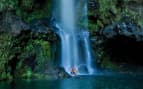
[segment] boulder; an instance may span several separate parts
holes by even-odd
[[[30,28],[30,26],[26,23],[23,21],[18,17],[14,15],[9,12],[5,13],[2,13],[1,16],[2,17],[0,21],[0,32],[6,32],[13,33],[13,35],[19,35],[22,30],[29,30]]]
[[[137,25],[130,22],[118,22],[120,23],[115,23],[104,28],[100,33],[101,35],[108,39],[110,39],[120,35],[123,36],[135,39],[137,41],[143,41],[143,28],[142,27]]]

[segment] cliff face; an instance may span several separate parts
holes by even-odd
[[[92,46],[95,51],[95,55],[97,55],[97,61],[99,65],[103,68],[106,68],[119,70],[124,71],[124,70],[128,71],[129,67],[129,65],[136,66],[138,67],[134,68],[136,69],[140,68],[138,66],[142,66],[143,64],[142,55],[141,57],[140,51],[142,50],[143,44],[143,20],[142,22],[143,16],[143,0],[89,0],[89,16],[88,14],[89,20],[89,29],[91,33],[91,38]]]
[[[41,0],[43,1],[39,0],[1,0],[0,3],[0,12],[11,12],[16,15],[20,17],[25,21],[27,22],[31,22],[33,19],[37,19],[45,17],[49,17],[51,13],[51,1],[53,0]]]
[[[41,70],[41,68],[43,69],[52,58],[53,57],[51,53],[52,48],[51,44],[53,44],[56,40],[57,39],[56,35],[52,32],[51,33],[51,28],[47,25],[49,21],[48,19],[50,14],[50,4],[51,6],[50,0],[22,0],[0,0],[0,80],[6,79],[19,78],[17,77],[26,78],[32,78],[36,77],[37,78],[41,76],[41,75],[37,74],[45,71]],[[46,18],[47,19],[40,19],[42,18]]]
[[[110,24],[117,22],[118,22],[125,19],[125,16],[129,20],[140,25],[143,25],[142,19],[141,19],[143,15],[143,1],[141,0],[89,0],[89,27],[91,32],[99,30]]]
[[[45,71],[49,70],[45,70],[45,66],[50,65],[49,61],[56,61],[50,59],[55,58],[57,49],[57,44],[59,40],[56,34],[52,32],[50,27],[48,25],[50,20],[46,18],[51,18],[51,12],[52,8],[51,6],[52,0],[0,0],[0,80],[5,79],[11,79],[14,77],[22,77],[27,78],[36,77],[40,77],[42,76],[37,74],[41,68]],[[96,53],[98,58],[97,59],[99,66],[107,68],[115,69],[119,68],[120,64],[118,66],[119,61],[127,63],[131,63],[138,65],[138,63],[142,66],[142,60],[139,59],[142,56],[139,51],[133,52],[128,52],[137,48],[142,51],[143,44],[142,46],[143,34],[142,30],[143,23],[142,18],[143,20],[143,0],[88,0],[88,6],[89,10],[88,14],[89,22],[89,30],[91,34],[91,39],[96,39],[92,41],[92,46]],[[139,62],[135,63],[135,58],[138,58],[138,61]],[[123,53],[127,53],[128,56],[124,56]],[[129,56],[135,54],[135,56]],[[118,63],[112,63],[116,61]],[[51,49],[54,48],[54,51]],[[129,59],[132,58],[132,60]]]

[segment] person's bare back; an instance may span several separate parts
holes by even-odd
[[[74,66],[72,69],[71,67],[71,74],[76,75],[78,71]]]

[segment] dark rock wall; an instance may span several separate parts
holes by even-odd
[[[143,65],[142,56],[141,58],[142,53],[141,51],[143,46],[142,41],[143,43],[143,22],[142,20],[143,16],[142,11],[143,13],[143,5],[142,0],[89,0],[89,15],[88,13],[89,21],[89,28],[91,35],[91,41],[92,47],[94,50],[96,56],[97,54],[97,60],[96,60],[99,65],[99,66],[111,69],[117,69],[121,66],[119,65],[133,65],[137,66],[139,65]]]
[[[55,48],[53,53],[53,47],[60,47],[56,45],[59,41],[59,40],[56,34],[55,34],[50,26],[51,24],[50,20],[51,16],[51,10],[52,10],[51,6],[52,0],[0,0],[0,80],[5,79],[11,79],[15,77],[22,77],[26,78],[37,77],[43,77],[36,72],[49,73],[50,68],[44,71],[45,66],[51,65],[50,61],[57,61],[55,60],[50,60],[57,57],[56,51],[59,51]],[[143,23],[142,19],[143,17],[143,0],[88,0],[88,8],[89,30],[91,35],[92,46],[95,51],[94,51],[97,56],[97,62],[99,66],[113,69],[113,68],[117,68],[116,64],[123,62],[134,64],[138,65],[138,64],[142,65],[143,63],[139,57],[142,57],[142,52],[143,31],[142,27]]]

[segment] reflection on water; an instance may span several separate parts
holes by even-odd
[[[60,88],[58,89],[94,89],[94,87],[92,86],[95,86],[91,84],[93,84],[92,81],[90,81],[83,79],[70,79],[68,80],[64,80],[61,82],[60,83]]]
[[[143,85],[142,87],[143,82],[143,78],[141,77],[135,77],[137,78],[129,77],[113,77],[109,76],[107,77],[100,76],[96,77],[89,77],[73,78],[68,79],[54,80],[17,80],[10,82],[1,82],[0,85],[0,89],[143,89]]]

